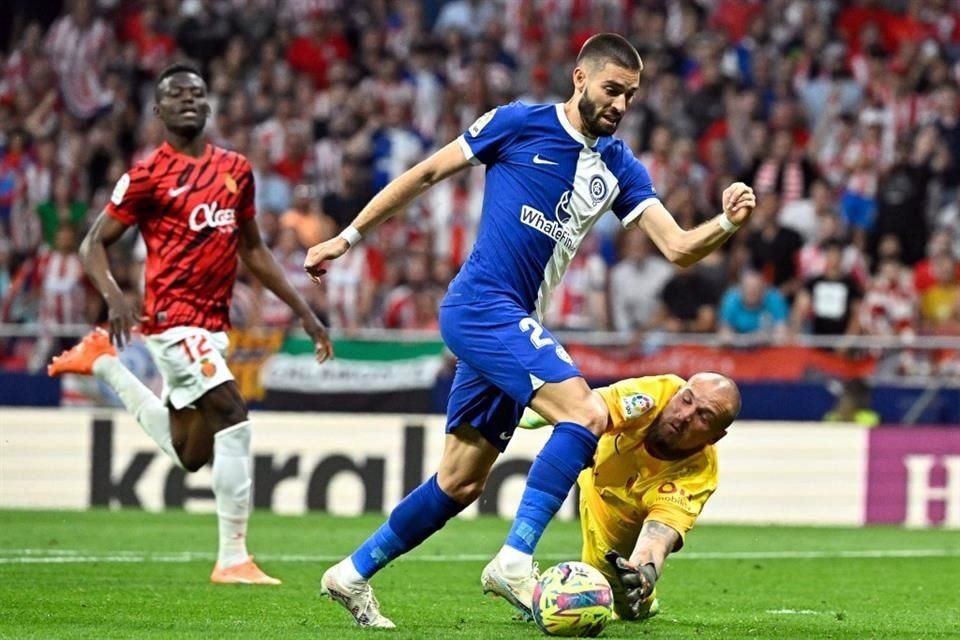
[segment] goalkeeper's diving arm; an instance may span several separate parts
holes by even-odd
[[[629,561],[613,550],[606,553],[606,558],[615,570],[623,586],[629,608],[636,616],[640,616],[654,590],[657,581],[662,574],[663,565],[667,556],[674,550],[680,539],[680,534],[670,526],[653,520],[645,520]]]

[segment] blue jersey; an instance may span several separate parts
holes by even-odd
[[[563,104],[531,105],[512,103],[484,114],[457,140],[470,162],[487,165],[483,208],[475,245],[463,268],[451,284],[443,304],[450,306],[505,298],[542,318],[553,289],[558,285],[579,246],[598,218],[611,209],[625,225],[639,217],[647,207],[658,202],[650,175],[621,140],[606,136],[592,140],[576,130],[564,115]]]

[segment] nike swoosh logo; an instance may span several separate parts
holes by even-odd
[[[533,158],[533,164],[552,165],[558,165],[558,163],[541,157],[540,154],[536,154]]]
[[[511,433],[503,432],[502,431],[499,437],[500,437],[500,439],[505,441],[511,439],[512,435]]]
[[[176,197],[180,195],[190,189],[191,185],[184,185],[177,188],[173,188],[169,189],[168,194],[171,197]]]

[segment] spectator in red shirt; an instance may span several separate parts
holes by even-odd
[[[927,247],[926,257],[915,264],[913,272],[914,285],[918,294],[922,294],[936,282],[933,271],[933,262],[940,256],[951,256],[952,236],[951,231],[944,229],[940,229],[931,234]],[[957,264],[957,279],[960,280],[960,264]]]
[[[140,13],[130,20],[128,37],[136,44],[138,58],[137,65],[140,70],[150,74],[156,74],[169,64],[172,56],[176,50],[176,42],[170,34],[159,30],[160,25],[158,11],[154,5],[147,4]]]
[[[316,12],[308,19],[306,33],[293,39],[287,49],[286,59],[295,71],[305,73],[313,79],[316,88],[321,89],[327,87],[327,69],[333,59],[348,59],[351,54],[351,47],[343,32],[344,28],[342,19],[335,13]]]
[[[764,3],[759,0],[721,0],[716,6],[710,21],[712,26],[723,30],[732,43],[739,42],[747,32],[752,19],[764,10]]]
[[[919,44],[926,39],[934,40],[936,36],[935,25],[926,22],[921,15],[925,8],[926,3],[915,0],[909,0],[903,15],[898,15],[886,24],[886,33],[892,42],[894,51],[898,50],[906,43]]]
[[[846,40],[853,51],[859,51],[861,46],[860,36],[865,26],[872,24],[876,26],[882,37],[884,47],[888,50],[894,50],[894,40],[890,35],[890,25],[897,17],[884,7],[884,3],[877,0],[857,0],[841,11],[837,19],[837,29]]]
[[[291,184],[296,184],[303,182],[308,172],[312,171],[312,160],[308,139],[309,135],[304,126],[292,126],[287,130],[284,142],[284,151],[282,157],[273,165],[273,171]]]

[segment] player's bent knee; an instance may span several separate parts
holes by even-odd
[[[465,505],[469,505],[479,498],[485,488],[486,480],[486,476],[480,478],[474,477],[460,476],[457,474],[446,474],[441,471],[438,475],[437,481],[440,488],[446,495],[458,502]]]
[[[203,459],[199,456],[181,455],[180,460],[185,470],[191,473],[198,471],[206,465],[209,459]]]
[[[223,412],[220,424],[216,430],[219,431],[239,424],[248,420],[249,418],[246,410],[243,406],[237,407],[235,406]]]
[[[591,396],[590,409],[588,413],[587,419],[583,426],[590,430],[591,433],[597,436],[601,436],[607,429],[607,425],[610,420],[610,411],[605,403],[595,395]]]
[[[552,385],[547,393],[541,393],[534,396],[531,407],[556,423],[569,422],[581,425],[595,435],[600,436],[608,428],[609,412],[605,403],[600,396],[592,391],[581,378]]]
[[[604,433],[608,427],[609,417],[609,411],[605,403],[596,394],[591,394],[589,401],[584,404],[584,414],[581,424],[592,433],[598,437]]]
[[[248,420],[248,412],[242,397],[231,384],[224,384],[208,392],[199,403],[200,408],[204,415],[206,421],[214,431],[219,431]]]
[[[195,462],[191,462],[181,461],[185,470],[189,473],[194,473],[202,469],[205,463]]]
[[[468,482],[459,484],[452,486],[450,490],[443,489],[446,494],[456,501],[461,504],[467,505],[471,504],[481,496],[485,487],[485,480],[478,482]]]

